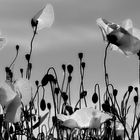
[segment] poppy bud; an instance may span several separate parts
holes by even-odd
[[[62,64],[62,68],[65,73],[66,67],[66,65],[64,64]]]
[[[102,108],[105,112],[109,112],[110,114],[110,105],[108,100],[106,100],[105,103],[102,104]]]
[[[51,103],[47,103],[47,106],[48,110],[51,110]]]
[[[60,88],[59,90],[59,88],[55,88],[54,92],[55,92],[57,96],[59,93]]]
[[[25,57],[28,62],[29,62],[30,58],[30,54],[26,54]]]
[[[85,67],[85,62],[82,62],[81,65],[84,70]]]
[[[116,97],[118,92],[118,90],[116,89],[114,89],[113,92],[114,97]]]
[[[92,100],[95,105],[98,101],[98,96],[96,92],[95,92],[92,97]]]
[[[46,108],[46,103],[44,99],[42,99],[40,103],[40,107],[43,112]]]
[[[138,96],[134,96],[134,101],[136,105],[138,102]]]
[[[69,112],[69,115],[73,114],[73,109],[70,105],[66,105],[65,109]]]
[[[73,67],[70,63],[67,67],[68,72],[70,75],[73,71]]]
[[[52,82],[53,81],[54,83],[54,76],[50,74],[46,74],[43,78],[41,82],[42,86],[45,86],[49,83],[47,82]]]
[[[68,76],[68,82],[70,83],[72,79],[72,76]]]
[[[65,103],[66,101],[67,103],[68,98],[68,95],[64,92],[63,91],[61,95]]]
[[[138,94],[138,87],[135,87],[134,89]]]
[[[78,56],[81,61],[83,57],[83,53],[78,53]]]
[[[16,49],[18,52],[19,48],[19,45],[16,45]]]
[[[129,86],[128,89],[128,90],[130,94],[133,90],[133,86]]]
[[[80,99],[84,98],[87,94],[87,91],[84,91],[80,93]]]

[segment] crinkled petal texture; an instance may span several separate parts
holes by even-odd
[[[8,83],[7,82],[3,83],[3,84],[0,88],[0,103],[3,107],[4,106],[6,105],[14,99],[16,95],[15,90],[14,92],[13,87]]]
[[[133,25],[132,20],[128,19],[122,22],[122,28],[121,26],[114,23],[108,22],[107,20],[100,18],[98,19],[97,20],[97,24],[101,30],[103,37],[104,41],[111,43],[111,45],[110,45],[113,50],[118,50],[116,51],[122,52],[126,55],[129,55],[138,53],[140,49],[140,30],[137,29],[133,27]]]
[[[44,8],[37,13],[33,18],[34,21],[38,21],[37,30],[37,31],[47,27],[48,28],[50,28],[52,25],[54,21],[54,13],[53,6],[51,4],[47,4],[45,7],[46,8]]]
[[[25,105],[29,105],[30,99],[31,101],[32,91],[32,86],[29,80],[24,78],[20,78],[22,79],[17,80],[14,86],[15,86],[15,89],[17,93],[18,93],[21,98],[22,103]]]
[[[6,114],[5,119],[7,122],[16,123],[14,122],[19,122],[20,120],[21,109],[20,104],[21,106],[21,101],[19,97],[19,95],[16,95],[14,99],[6,106]]]
[[[57,115],[58,119],[62,120],[64,123],[63,122],[64,126],[66,126],[70,128],[77,128],[75,127],[82,128],[93,128],[98,129],[100,127],[101,123],[102,122],[106,120],[108,118],[110,118],[110,116],[99,111],[94,109],[95,108],[91,107],[89,108],[83,108],[79,110],[78,110],[71,115],[67,116],[63,115],[64,114],[59,114]]]
[[[107,37],[109,42],[117,46],[118,46],[118,48],[122,50],[124,54],[129,55],[133,54],[137,54],[139,52],[140,48],[140,40],[132,35],[127,31],[123,28],[121,26],[120,28],[111,32]]]

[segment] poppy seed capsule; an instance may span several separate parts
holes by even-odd
[[[67,67],[68,72],[70,75],[73,71],[73,67],[70,63]]]
[[[78,56],[81,61],[83,57],[83,53],[78,53]]]
[[[62,68],[65,73],[66,67],[66,65],[64,64],[62,64]]]

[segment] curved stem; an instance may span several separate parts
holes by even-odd
[[[18,49],[16,55],[14,59],[10,65],[9,68],[11,68],[11,67],[14,63],[17,58],[18,54]]]

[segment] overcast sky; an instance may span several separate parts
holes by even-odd
[[[74,67],[73,79],[71,92],[74,100],[76,94],[78,98],[79,84],[80,77],[79,74],[79,61],[77,55],[78,52],[83,52],[86,64],[85,83],[85,88],[88,92],[88,103],[91,107],[91,97],[93,93],[93,86],[97,83],[101,84],[102,91],[102,95],[105,91],[104,75],[103,62],[105,45],[102,39],[101,33],[99,29],[96,24],[96,20],[98,17],[102,17],[108,20],[116,23],[121,24],[122,20],[129,18],[134,22],[134,26],[140,29],[140,21],[139,17],[140,13],[140,0],[72,0],[0,0],[0,30],[3,36],[7,37],[7,45],[0,52],[0,81],[2,82],[4,79],[4,67],[9,65],[11,61],[15,55],[15,45],[18,44],[20,45],[20,56],[15,66],[15,72],[21,67],[25,68],[26,62],[24,59],[24,55],[29,52],[30,42],[33,32],[30,23],[31,18],[41,9],[48,3],[50,3],[54,6],[55,20],[53,26],[49,29],[40,30],[35,39],[34,44],[32,60],[33,64],[33,71],[32,80],[41,80],[46,71],[50,66],[54,66],[57,70],[60,81],[62,80],[62,76],[61,64],[72,64]],[[131,56],[128,58],[122,54],[115,52],[109,50],[109,54],[107,60],[107,67],[110,78],[110,82],[120,91],[119,93],[120,97],[126,89],[128,85],[136,85],[138,82],[138,60],[137,56]],[[16,73],[15,77],[18,78],[19,77],[19,73]]]

